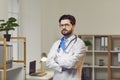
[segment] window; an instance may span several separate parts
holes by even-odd
[[[17,21],[19,21],[19,0],[8,0],[8,18],[10,17],[14,17],[18,20]],[[18,59],[19,54],[18,51],[19,53],[19,47],[18,49],[19,45],[18,47],[19,43],[18,41],[17,43],[13,43],[13,57],[14,59]],[[19,29],[20,28],[16,27],[15,31],[10,31],[11,35],[16,37],[17,36],[19,35]],[[17,52],[18,54],[16,54]],[[20,22],[18,22],[18,23],[19,23]]]

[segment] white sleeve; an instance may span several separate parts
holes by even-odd
[[[49,68],[54,69],[52,70],[56,70],[60,72],[62,71],[62,69],[58,63],[56,63],[54,59],[55,59],[57,52],[56,48],[57,49],[56,47],[59,47],[55,45],[57,44],[55,43],[50,50],[49,55],[48,53],[48,58],[46,62],[46,66]]]
[[[60,55],[62,56],[58,55],[60,56],[57,58],[57,61],[61,67],[68,68],[73,68],[74,67],[76,62],[80,60],[81,60],[81,57],[82,59],[85,53],[85,46],[83,42],[80,43],[78,43],[74,45],[73,49],[74,51],[73,50],[73,55],[66,55],[68,54],[64,55]]]

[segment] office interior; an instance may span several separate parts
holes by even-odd
[[[49,51],[53,43],[57,40],[62,36],[59,30],[59,25],[58,21],[60,16],[64,14],[70,14],[75,16],[77,21],[77,23],[75,29],[75,35],[86,34],[90,35],[88,34],[109,35],[119,35],[120,33],[120,4],[119,6],[120,0],[4,0],[0,0],[0,19],[7,19],[9,15],[9,7],[8,3],[14,4],[14,1],[16,2],[17,1],[18,9],[18,21],[20,25],[19,30],[16,36],[22,36],[26,37],[26,56],[26,73],[29,73],[29,62],[33,60],[36,60],[37,62],[37,66],[35,67],[39,68],[40,66],[39,62],[41,58],[41,53],[46,52],[44,53],[49,53]],[[2,34],[0,31],[0,35],[2,38]]]

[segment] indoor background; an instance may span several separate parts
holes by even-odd
[[[120,34],[120,30],[119,32],[120,26],[120,4],[119,6],[120,0],[19,0],[19,15],[20,31],[19,36],[25,36],[27,39],[27,71],[28,73],[28,69],[29,61],[33,60],[37,60],[37,62],[39,63],[42,51],[48,53],[51,46],[52,46],[53,42],[60,38],[61,36],[60,32],[59,31],[58,20],[61,15],[66,14],[71,14],[75,16],[77,20],[77,23],[75,33],[78,34]],[[8,16],[8,8],[7,3],[8,5],[8,0],[0,0],[0,19],[6,19]],[[39,69],[39,64],[36,65]]]

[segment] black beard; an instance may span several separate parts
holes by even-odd
[[[70,36],[72,34],[72,30],[69,31],[65,29],[64,29],[60,32],[65,36]]]

